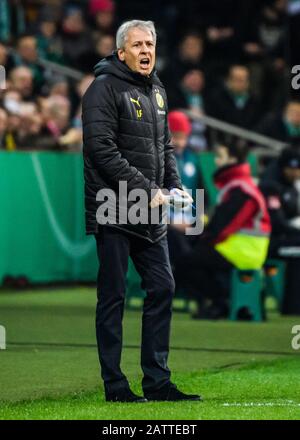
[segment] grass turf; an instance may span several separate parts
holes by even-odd
[[[198,392],[204,396],[204,402],[128,404],[109,404],[104,402],[102,385],[100,381],[94,327],[95,291],[88,288],[34,291],[22,293],[0,292],[0,323],[7,328],[7,350],[0,352],[0,419],[251,419],[299,419],[300,409],[300,387],[299,383],[300,363],[299,353],[291,349],[291,327],[299,323],[299,317],[282,318],[272,312],[267,323],[242,323],[223,321],[215,322],[191,320],[187,314],[174,313],[172,328],[170,360],[169,365],[173,371],[172,379],[186,392]],[[136,392],[141,393],[141,373],[139,365],[140,345],[140,312],[126,310],[124,322],[124,347],[122,366]]]

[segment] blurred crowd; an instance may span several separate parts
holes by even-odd
[[[300,141],[300,103],[290,89],[290,67],[299,48],[295,40],[299,31],[300,8],[297,0],[290,2],[286,0],[203,0],[139,2],[135,0],[126,3],[112,0],[67,0],[63,1],[27,0],[3,0],[0,4],[0,64],[6,68],[6,88],[0,91],[0,147],[7,150],[24,149],[81,150],[81,120],[80,99],[93,78],[93,67],[99,60],[112,52],[115,46],[115,32],[120,23],[129,18],[154,19],[158,31],[157,70],[167,89],[170,110],[178,108],[191,110],[196,115],[205,114],[235,125],[256,131],[285,142],[296,144]],[[210,148],[210,139],[205,127],[199,119],[193,121],[188,146],[195,151],[203,151]]]
[[[192,116],[206,115],[237,126],[263,134],[288,145],[280,157],[270,163],[261,179],[261,191],[265,197],[272,227],[271,243],[268,256],[286,260],[289,298],[284,312],[300,313],[300,303],[298,294],[300,259],[300,108],[299,91],[291,89],[290,67],[300,63],[300,0],[154,0],[150,2],[109,0],[1,0],[0,5],[0,65],[6,68],[6,85],[0,84],[0,150],[30,150],[82,151],[81,98],[94,78],[93,66],[115,49],[115,34],[118,27],[125,20],[134,18],[155,20],[158,36],[156,69],[167,90],[170,126],[178,167],[184,187],[192,189],[206,187],[198,161],[199,153],[213,149],[213,140],[211,134],[200,118],[189,118],[179,110],[189,110]],[[224,290],[224,280],[218,281],[218,275],[209,276],[212,267],[214,275],[228,271],[228,266],[213,247],[224,234],[226,216],[222,205],[222,216],[215,211],[201,240],[202,272],[199,268],[198,254],[195,274],[189,273],[192,263],[185,271],[188,281],[196,277],[194,284],[206,285],[209,292]],[[169,229],[169,244],[173,270],[180,274],[182,262],[191,251],[191,242],[179,225]],[[246,172],[242,177],[248,179],[250,171],[246,165],[246,153],[251,146],[247,145],[241,157],[241,148],[225,142],[216,154],[234,170]],[[227,316],[228,291],[223,296],[223,304],[214,304],[205,316],[212,318]],[[233,198],[227,217],[227,224],[236,224],[235,217],[241,219],[242,202]],[[203,305],[204,297],[197,295],[198,303]],[[215,269],[218,260],[220,271]],[[204,317],[203,310],[197,316]]]

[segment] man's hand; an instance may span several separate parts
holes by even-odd
[[[153,208],[155,208],[168,202],[160,188],[158,190],[153,198],[150,203],[150,207]]]
[[[171,196],[173,193],[174,195],[176,194],[186,199],[188,204],[192,204],[193,203],[193,199],[189,193],[187,191],[179,189],[180,188],[173,188],[170,192]]]

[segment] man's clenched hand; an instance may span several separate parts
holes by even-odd
[[[193,199],[189,193],[187,191],[179,189],[180,188],[173,188],[170,192],[170,194],[176,194],[182,197],[186,200],[187,204],[191,204],[193,203]]]

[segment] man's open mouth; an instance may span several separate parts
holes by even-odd
[[[142,68],[148,68],[150,65],[150,59],[148,58],[143,58],[140,60],[140,64]]]

